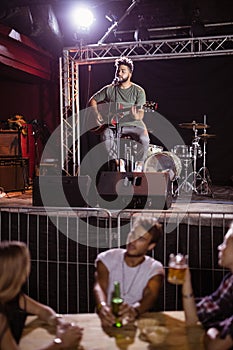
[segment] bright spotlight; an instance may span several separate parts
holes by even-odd
[[[72,14],[73,22],[76,28],[80,28],[86,30],[88,30],[94,21],[94,17],[92,12],[87,8],[81,7],[79,7],[72,11],[71,16]]]

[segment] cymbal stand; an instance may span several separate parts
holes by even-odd
[[[197,179],[199,174],[197,172],[197,160],[199,144],[200,137],[197,134],[197,130],[194,125],[193,130],[195,134],[194,140],[192,141],[193,149],[193,171],[189,176],[192,174],[193,176],[193,191],[196,192],[197,192]]]
[[[206,166],[206,162],[207,150],[206,152],[207,146],[207,138],[204,138],[203,147],[203,165],[198,172],[198,174],[201,178],[201,182],[198,186],[197,189],[199,194],[204,195],[211,195],[213,198],[213,193],[211,188],[212,182],[210,176],[209,171]],[[204,129],[204,134],[206,134],[206,129]],[[202,172],[202,176],[200,175]]]
[[[190,193],[189,192],[194,190],[193,184],[192,183],[188,181],[188,179],[192,173],[189,176],[188,173],[188,169],[191,162],[191,159],[187,158],[189,159],[183,159],[182,162],[184,166],[184,177],[181,177],[184,179],[182,183],[180,184],[179,184],[174,193],[175,196],[179,196],[180,192],[182,191],[186,193]]]
[[[200,138],[197,134],[197,129],[194,124],[193,126],[193,130],[195,134],[195,135],[194,139],[192,143],[193,147],[193,171],[188,174],[188,169],[190,162],[191,159],[185,159],[183,160],[184,164],[184,180],[178,187],[175,192],[175,194],[179,195],[180,191],[181,190],[182,190],[186,193],[193,191],[197,194],[197,181],[200,177],[200,176],[197,172],[197,158],[199,146],[199,142]],[[191,177],[191,183],[189,180]]]

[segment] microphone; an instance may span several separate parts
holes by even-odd
[[[113,80],[112,83],[112,85],[118,85],[120,82],[120,78],[116,76]]]

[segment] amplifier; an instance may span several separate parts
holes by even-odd
[[[20,135],[19,131],[11,130],[3,130],[1,131],[0,132],[0,157],[17,157],[21,156],[21,152]]]
[[[28,183],[28,159],[24,158],[0,158],[0,187],[2,187],[3,188],[5,192],[14,191],[24,191],[25,187]]]

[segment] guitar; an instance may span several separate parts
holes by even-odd
[[[115,128],[120,119],[122,119],[125,117],[124,113],[127,112],[129,112],[131,110],[132,106],[130,107],[123,108],[125,107],[123,107],[116,110],[115,114],[109,117],[110,123],[107,123],[103,122],[102,124],[95,127],[91,129],[91,131],[98,135],[102,133],[106,128],[110,127]],[[150,112],[155,111],[158,109],[158,103],[150,101],[147,101],[142,107],[140,106],[141,107],[136,106],[137,109],[143,109],[145,113],[146,112]]]

